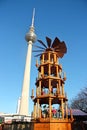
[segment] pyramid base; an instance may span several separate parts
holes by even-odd
[[[40,120],[32,122],[31,129],[32,130],[71,130],[71,125],[72,121],[67,119],[62,120],[64,119],[56,120],[57,119],[51,120],[46,120],[42,119],[44,120]]]

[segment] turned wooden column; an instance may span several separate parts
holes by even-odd
[[[40,112],[38,111],[40,110],[39,106],[40,108],[39,103],[39,99],[37,99],[37,116],[39,119],[39,114]]]
[[[70,113],[71,119],[73,119],[72,110],[73,109],[70,109]]]
[[[60,81],[59,79],[58,86],[58,91],[59,93],[57,94],[61,95],[61,91],[60,86],[61,88]]]
[[[58,68],[58,64],[56,67],[56,75],[59,79]]]
[[[53,99],[49,98],[49,117],[50,119],[52,114],[51,113],[52,109],[51,111],[52,108],[51,105],[51,100]]]
[[[48,68],[48,76],[52,75],[51,74],[51,65],[49,63]]]
[[[56,54],[54,54],[54,62],[55,64],[57,60],[56,59]]]
[[[62,95],[64,95],[64,84],[62,82]]]
[[[39,82],[39,93],[41,96],[41,79]]]
[[[49,89],[49,95],[51,92],[51,79],[48,79],[48,83]]]
[[[66,118],[68,118],[68,111],[67,104],[67,100],[65,103],[65,108],[66,114]]]
[[[59,94],[59,86],[57,82],[57,94]]]
[[[64,118],[64,108],[63,103],[63,99],[61,99],[61,106],[62,114],[62,118]]]
[[[48,54],[48,61],[50,61],[50,51]]]
[[[38,90],[36,85],[36,96],[38,96],[38,91],[37,93]]]
[[[59,78],[61,78],[61,77],[62,72],[60,68],[59,70]]]
[[[38,72],[38,78],[41,78],[41,72]]]
[[[44,66],[41,66],[41,76],[45,75],[44,74]]]
[[[42,54],[42,63],[44,63],[44,54]]]
[[[42,114],[41,111],[42,113],[41,109],[41,105],[39,105],[39,117],[40,119]]]
[[[34,111],[33,114],[35,120],[36,118],[36,103],[34,103]]]

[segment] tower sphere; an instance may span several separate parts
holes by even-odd
[[[34,29],[35,28],[31,27],[29,32],[25,35],[25,38],[27,42],[32,41],[33,44],[36,40],[36,34],[34,33]]]

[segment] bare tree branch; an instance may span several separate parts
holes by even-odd
[[[74,109],[79,109],[85,112],[87,112],[87,87],[85,88],[84,89],[79,92],[81,93],[78,93],[77,97],[76,97],[73,99],[72,99],[70,107]]]

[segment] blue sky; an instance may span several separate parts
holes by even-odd
[[[35,18],[35,31],[37,35],[37,38],[43,40],[41,41],[45,42],[45,37],[47,36],[54,40],[55,37],[58,37],[61,41],[65,41],[67,48],[67,52],[61,60],[60,58],[60,63],[62,64],[63,68],[67,75],[67,79],[65,85],[65,90],[67,93],[69,101],[78,94],[81,89],[87,86],[87,68],[86,70],[87,64],[87,1],[85,0],[42,0],[44,1],[38,0],[0,0],[0,112],[11,113],[15,113],[16,111],[17,101],[21,93],[23,77],[24,72],[25,64],[27,49],[27,43],[25,40],[25,35],[28,31],[31,24],[32,13],[34,6],[36,11]],[[36,59],[32,53],[31,77],[31,81],[30,90],[35,87],[35,81],[37,74],[37,68],[35,67],[35,63]],[[31,113],[33,104],[31,100],[30,99],[30,105],[31,107],[29,109]],[[36,42],[35,44],[37,45],[40,43]]]

